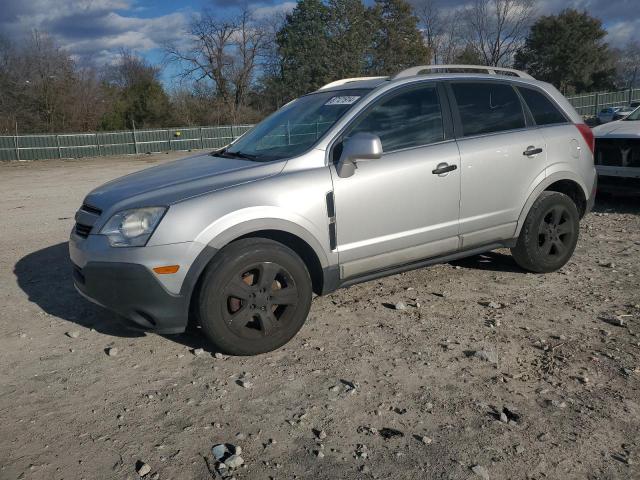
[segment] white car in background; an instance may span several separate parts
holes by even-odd
[[[596,139],[595,144],[595,162],[598,175],[598,189],[614,193],[640,193],[640,108],[636,108],[633,112],[621,120],[612,122],[593,128]]]

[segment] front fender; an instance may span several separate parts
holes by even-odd
[[[305,241],[315,252],[323,268],[333,264],[337,263],[337,254],[331,253],[329,258],[328,232],[321,232],[314,224],[304,217],[276,207],[269,207],[262,206],[246,208],[223,216],[208,227],[198,236],[197,241],[214,249],[218,250],[238,238],[258,231],[273,230],[291,234],[296,236]]]

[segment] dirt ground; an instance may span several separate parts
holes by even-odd
[[[75,211],[88,191],[107,180],[177,156],[151,156],[0,164],[0,298],[0,479],[135,479],[139,460],[150,465],[149,479],[215,479],[211,447],[224,442],[240,446],[245,465],[234,471],[236,479],[341,479],[345,478],[442,479],[639,479],[640,471],[640,199],[608,199],[583,221],[576,255],[561,272],[545,275],[524,274],[505,250],[374,281],[315,299],[306,325],[290,344],[276,352],[251,358],[213,357],[197,333],[166,337],[133,331],[113,315],[85,301],[72,289],[66,244]],[[407,304],[405,311],[392,308],[399,300]],[[109,347],[117,347],[117,356],[106,355]]]

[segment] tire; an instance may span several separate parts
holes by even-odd
[[[312,282],[305,264],[293,250],[275,241],[258,238],[249,238],[237,241],[222,249],[205,271],[198,289],[194,311],[205,335],[217,352],[233,355],[254,355],[275,350],[293,338],[303,325],[310,309],[312,294]]]
[[[516,245],[511,251],[512,255],[519,266],[526,270],[537,273],[547,273],[555,271],[564,266],[571,257],[576,247],[579,231],[579,214],[576,206],[572,199],[564,194],[545,190],[539,197],[532,206],[526,218]]]

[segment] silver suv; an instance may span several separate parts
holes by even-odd
[[[364,281],[507,246],[523,270],[548,273],[562,267],[572,255],[578,238],[579,219],[593,207],[596,184],[592,132],[557,89],[516,70],[464,66],[420,66],[386,77],[339,80],[289,103],[225,149],[165,164],[114,180],[90,192],[79,210],[69,244],[76,288],[88,298],[149,329],[164,333],[184,332],[190,318],[196,322],[217,351],[244,356],[274,350],[293,338],[308,316],[313,293],[320,295]]]

